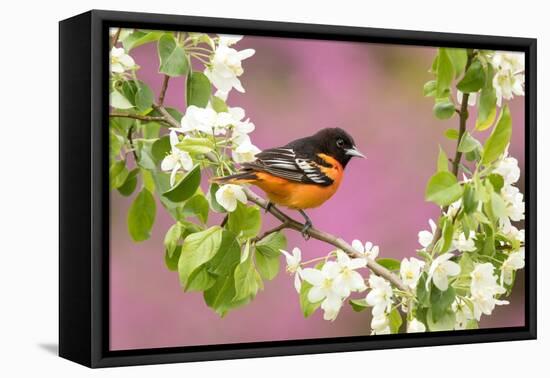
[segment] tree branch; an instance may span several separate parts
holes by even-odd
[[[268,202],[253,192],[248,187],[242,187],[249,201],[256,204],[270,213],[283,224],[275,230],[279,231],[286,228],[300,232],[304,229],[304,224],[297,221],[286,214],[274,206],[268,207]],[[346,253],[351,257],[355,258],[364,257],[356,251],[344,240],[336,236],[312,227],[308,231],[310,237],[330,244],[340,249]],[[405,292],[409,292],[409,289],[404,284],[399,277],[381,265],[371,258],[367,258],[367,266],[377,275],[387,280],[399,289]],[[165,118],[167,123],[174,127],[180,127],[179,123],[168,113],[164,107],[156,105],[152,106]],[[206,154],[207,158],[212,161],[216,161],[216,158],[210,154]],[[267,233],[275,232],[271,230]]]
[[[161,89],[159,93],[158,101],[157,102],[159,107],[163,105],[165,97],[169,82],[170,78],[170,76],[166,75],[164,75],[164,77]]]
[[[167,122],[166,118],[162,116],[148,116],[136,114],[128,113],[122,113],[114,112],[110,114],[110,117],[130,118],[132,119],[141,120],[147,122],[154,122],[152,121],[161,122]]]
[[[459,132],[457,140],[457,145],[454,157],[452,161],[452,172],[455,177],[457,177],[459,168],[461,164],[462,153],[458,149],[462,138],[466,130],[466,123],[469,116],[468,111],[468,107],[469,93],[464,93],[461,104],[461,108],[457,112],[459,116]],[[433,235],[432,241],[426,249],[426,253],[431,253],[435,245],[442,235],[442,228],[438,225]],[[466,72],[472,62],[473,56],[473,52],[469,49],[467,55],[467,60],[464,71]],[[447,213],[449,206],[442,207],[441,213],[443,214]]]

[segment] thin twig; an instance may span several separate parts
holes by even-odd
[[[163,106],[164,101],[170,78],[170,76],[166,75],[164,75],[164,77],[161,89],[159,93],[158,101],[158,106]]]
[[[162,116],[148,116],[136,114],[128,113],[121,113],[115,112],[110,114],[110,118],[111,117],[130,118],[148,122],[166,122],[167,124],[166,118]]]
[[[131,149],[136,165],[138,164],[138,158],[133,142],[133,134],[134,124],[132,124],[129,128],[127,134],[127,138],[130,145]]]
[[[118,28],[118,29],[112,38],[111,43],[113,48],[117,44],[122,28]]]
[[[287,228],[287,224],[284,222],[282,223],[276,227],[272,228],[273,229],[268,230],[261,235],[257,236],[256,238],[252,239],[253,242],[257,242],[260,241],[269,235],[280,231],[286,228]]]
[[[301,233],[304,227],[304,224],[295,220],[274,206],[268,207],[268,202],[253,192],[247,187],[243,188],[248,200],[266,210],[285,225],[281,229],[291,229]],[[342,239],[329,233],[323,231],[312,227],[307,231],[310,237],[330,244],[346,253],[351,257],[356,258],[362,258],[363,256],[352,248],[352,246]],[[404,284],[398,276],[394,274],[386,268],[379,264],[373,259],[367,257],[367,265],[373,273],[387,280],[399,289],[405,292],[409,292],[409,290]],[[167,123],[175,127],[180,127],[178,122],[168,113],[164,107],[156,105],[152,105],[156,110],[165,117]],[[212,153],[208,153],[204,155],[210,160],[215,162],[216,158]]]

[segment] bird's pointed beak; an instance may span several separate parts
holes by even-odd
[[[359,151],[354,145],[353,147],[346,150],[346,155],[349,155],[355,157],[366,158],[366,156]]]

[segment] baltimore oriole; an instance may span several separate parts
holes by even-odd
[[[240,184],[246,183],[255,185],[264,191],[269,199],[268,209],[275,204],[299,211],[305,219],[305,223],[301,233],[307,238],[307,232],[312,226],[311,220],[303,210],[318,207],[334,195],[342,181],[344,169],[352,157],[366,157],[356,148],[353,138],[346,132],[339,128],[325,128],[311,136],[295,140],[281,147],[273,148],[262,151],[255,156],[256,160],[248,163],[243,163],[240,170],[235,174],[223,177],[216,177],[212,181],[223,184],[227,183]]]

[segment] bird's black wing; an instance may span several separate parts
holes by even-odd
[[[287,146],[265,150],[256,155],[256,161],[249,163],[243,163],[243,169],[248,170],[263,171],[278,177],[297,182],[327,186],[332,184],[333,180],[322,171],[321,166],[327,166],[326,162],[322,161],[316,156],[311,157],[304,154],[296,153],[293,148]]]

